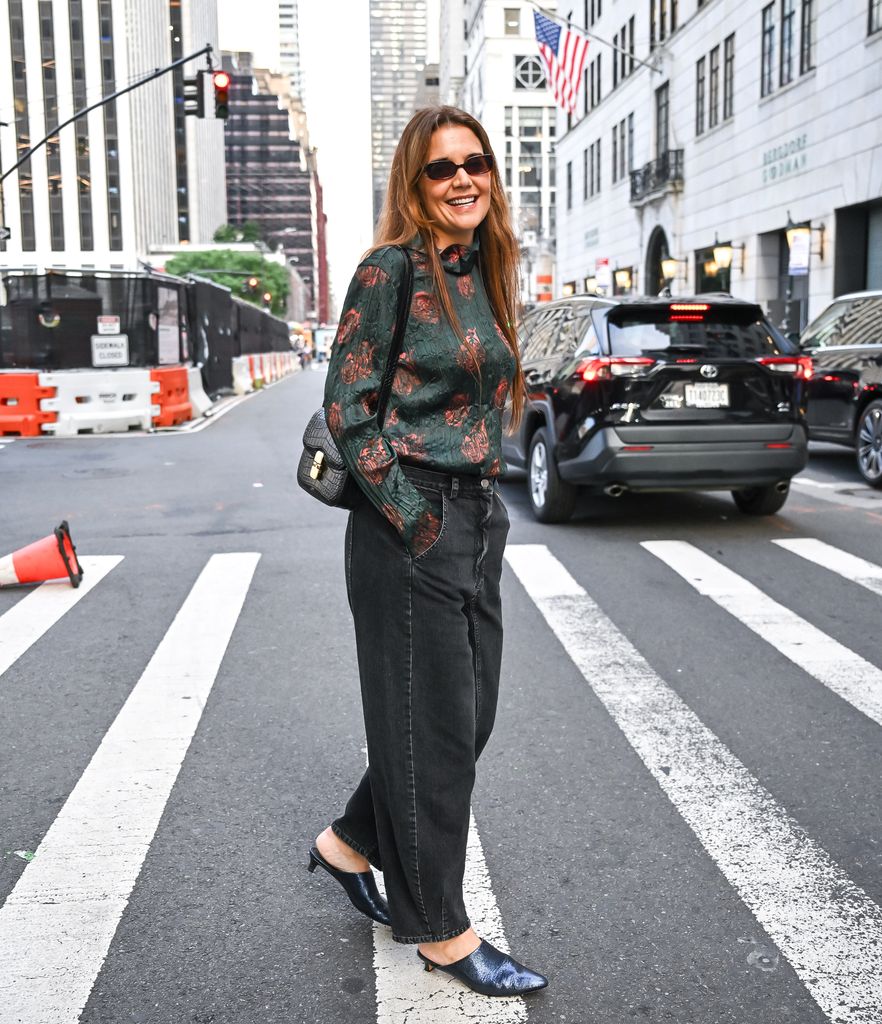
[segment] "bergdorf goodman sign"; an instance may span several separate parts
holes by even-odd
[[[807,155],[805,151],[807,146],[807,134],[804,133],[763,152],[763,184],[770,183],[805,169],[807,162]]]

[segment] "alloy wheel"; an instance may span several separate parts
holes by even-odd
[[[530,466],[530,488],[533,502],[536,508],[542,508],[545,504],[548,486],[548,469],[546,447],[541,441],[534,446]]]
[[[872,484],[882,479],[882,407],[874,403],[864,414],[859,425],[857,441],[857,456],[860,470],[865,479]]]

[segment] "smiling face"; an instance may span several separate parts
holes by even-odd
[[[419,180],[419,188],[425,211],[431,221],[436,245],[441,250],[452,244],[472,245],[475,230],[487,215],[490,205],[491,173],[470,176],[460,166],[453,178],[441,181],[430,180],[423,172]],[[448,158],[456,164],[462,164],[468,157],[481,154],[483,149],[480,141],[470,129],[460,125],[446,125],[439,128],[432,134],[425,163]]]

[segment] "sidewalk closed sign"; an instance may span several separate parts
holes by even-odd
[[[129,365],[129,348],[127,335],[103,336],[99,334],[91,336],[92,362],[93,367],[124,366]]]
[[[120,329],[120,317],[111,315],[101,315],[97,317],[97,331],[98,335],[119,335]]]

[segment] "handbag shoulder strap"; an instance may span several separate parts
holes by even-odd
[[[413,283],[413,264],[407,249],[402,245],[395,246],[403,256],[402,276],[398,284],[398,300],[393,337],[378,397],[377,420],[380,430],[383,426],[388,402],[409,315]]]

